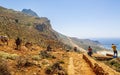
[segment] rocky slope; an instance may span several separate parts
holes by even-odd
[[[10,38],[14,38],[15,39],[16,37],[20,37],[24,42],[28,42],[27,41],[35,43],[40,45],[41,46],[45,47],[46,45],[51,44],[55,47],[59,47],[59,48],[61,47],[67,49],[73,49],[73,48],[75,45],[81,48],[81,46],[84,50],[85,48],[86,50],[89,45],[94,46],[92,47],[97,49],[93,49],[95,50],[98,49],[96,50],[100,50],[104,49],[100,47],[99,44],[100,43],[93,42],[95,41],[81,39],[77,39],[69,37],[68,37],[57,32],[53,29],[52,28],[51,23],[50,25],[50,20],[48,18],[44,17],[38,17],[36,13],[33,11],[29,9],[30,10],[25,9],[21,12],[16,11],[9,9],[1,7],[0,8],[0,35],[6,35]],[[30,13],[34,13],[35,14],[30,14]],[[74,42],[74,46],[73,44]],[[28,15],[29,14],[31,15]]]
[[[74,43],[79,46],[86,50],[88,49],[88,46],[91,46],[94,52],[101,51],[99,50],[104,50],[104,49],[101,44],[97,41],[93,41],[89,39],[80,39],[73,37],[71,37],[71,38],[73,42]]]
[[[120,75],[120,74],[108,67],[109,66],[103,65],[102,69],[106,68],[106,70],[100,70],[99,72],[99,65],[95,66],[95,62],[97,64],[102,64],[100,63],[99,63],[92,58],[86,55],[84,55],[84,58],[82,53],[72,52],[67,52],[66,49],[71,49],[71,47],[77,46],[80,50],[84,50],[80,44],[80,46],[71,38],[61,34],[53,30],[51,26],[50,21],[48,18],[44,17],[40,17],[30,16],[17,11],[0,7],[0,36],[8,36],[9,38],[8,45],[7,45],[1,41],[0,42],[0,75],[55,75],[53,74],[60,75],[68,75],[66,74],[73,75],[80,75],[78,74],[87,75],[99,75],[98,72],[106,74],[107,70],[109,73],[109,75],[114,75],[112,74],[119,75]],[[15,39],[19,36],[22,40],[21,48],[20,50],[16,50]],[[46,48],[48,44],[51,44],[52,48],[52,51],[46,51]],[[25,44],[26,42],[29,42],[33,44],[29,46],[27,46]],[[83,40],[84,44],[88,44],[89,43],[85,43]],[[94,63],[91,63],[91,59],[92,61]],[[92,66],[92,68],[90,64],[94,65]]]
[[[11,39],[17,39],[15,38],[20,37],[23,41],[24,42],[30,42],[38,44],[43,47],[48,46],[46,45],[51,44],[55,47],[59,47],[57,46],[61,47],[63,45],[61,45],[62,43],[58,41],[56,40],[58,40],[51,26],[50,21],[48,18],[44,17],[40,17],[40,18],[32,16],[27,15],[20,12],[8,9],[1,7],[0,8],[0,35],[7,36]]]
[[[93,41],[88,39],[79,39],[74,37],[67,37],[67,36],[63,35],[53,30],[53,29],[51,29],[56,36],[56,38],[58,38],[58,40],[62,41],[64,44],[71,46],[71,47],[77,47],[78,48],[78,50],[82,50],[82,51],[85,51],[83,49],[87,50],[88,46],[92,46],[93,49],[94,51],[97,51],[97,50],[103,50],[103,48],[99,41]],[[32,14],[32,12],[34,12],[37,15],[34,11],[32,11],[31,9],[23,9],[22,12],[26,13],[27,14],[29,15],[31,13],[32,16],[36,16],[34,14]],[[38,30],[43,31],[43,28],[46,28],[43,25],[37,25],[37,27],[36,27]],[[45,29],[49,29],[49,27]],[[81,48],[81,47],[83,47]],[[82,48],[84,48],[82,49]]]
[[[45,48],[41,48],[40,46],[34,45],[33,45],[31,49],[28,48],[23,45],[22,46],[20,51],[14,49],[14,44],[13,40],[10,40],[9,43],[9,45],[0,46],[0,74],[3,75],[55,75],[53,74],[62,75],[96,75],[120,75],[120,73],[119,73],[102,63],[98,61],[96,61],[91,57],[85,54],[73,52],[65,52],[65,50],[57,49],[57,52],[56,50],[48,52],[46,52]]]

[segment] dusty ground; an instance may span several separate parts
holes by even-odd
[[[69,75],[95,75],[95,74],[88,64],[86,62],[82,57],[82,54],[73,53],[69,53],[69,57],[71,57],[69,59],[68,72]]]
[[[16,50],[15,49],[14,44],[9,44],[9,46],[0,46],[0,53],[5,53],[2,55],[0,56],[1,58],[5,58],[6,60],[7,66],[8,64],[9,72],[13,75],[48,75],[46,74],[45,73],[46,68],[47,68],[55,63],[55,62],[60,61],[64,62],[65,63],[61,65],[68,74],[69,75],[96,75],[93,71],[93,70],[89,65],[83,58],[83,54],[72,52],[65,52],[65,50],[58,50],[60,49],[55,50],[52,52],[49,53],[57,58],[53,59],[51,58],[47,58],[43,59],[39,56],[40,51],[44,50],[46,50],[36,45],[33,46],[31,51],[30,49],[29,49],[24,46],[22,46],[22,49],[20,51]],[[14,59],[10,59],[13,57],[6,56],[10,58],[3,57],[4,54],[6,54],[4,55],[11,54],[9,55],[15,54],[19,56],[25,58],[21,61],[23,62],[27,60],[31,63],[32,63],[32,66],[28,66],[28,67],[21,66],[21,68],[19,68],[15,65],[19,63],[16,61],[20,58]],[[104,69],[110,73],[109,75],[120,75],[120,73],[115,73],[117,72],[104,64],[100,62],[96,61],[91,57],[88,58],[91,59],[92,62],[95,62],[101,65]],[[33,57],[35,56],[35,57],[33,60],[32,57]]]

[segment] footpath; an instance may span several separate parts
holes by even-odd
[[[67,73],[68,71],[68,75],[120,75],[120,73],[119,73],[112,69],[108,66],[103,63],[99,62],[100,61],[95,61],[94,59],[90,57],[86,54],[80,54],[72,52],[73,53],[69,52],[68,55],[69,53],[69,58],[68,69]]]

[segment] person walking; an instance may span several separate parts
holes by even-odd
[[[21,49],[21,45],[22,41],[18,36],[16,40],[15,39],[16,49],[19,50]]]
[[[74,47],[74,51],[77,52],[77,47]]]
[[[52,51],[52,49],[50,45],[50,43],[47,47],[47,51]]]
[[[88,48],[88,55],[91,56],[92,56],[92,49],[90,45]]]
[[[118,56],[117,49],[117,48],[115,44],[111,44],[113,45],[111,46],[114,53],[114,57],[117,57]]]

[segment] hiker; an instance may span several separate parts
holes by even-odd
[[[15,42],[17,51],[18,50],[20,50],[21,49],[21,45],[22,41],[18,36]]]
[[[88,55],[91,56],[92,54],[92,49],[89,45],[88,50]]]
[[[51,49],[52,49],[50,45],[47,46],[47,51],[51,51]]]
[[[77,47],[74,47],[74,51],[77,52]]]
[[[117,48],[115,44],[111,44],[113,45],[111,46],[114,53],[114,57],[116,57],[118,56],[117,49],[115,48]],[[115,55],[116,55],[117,56],[115,56]]]

